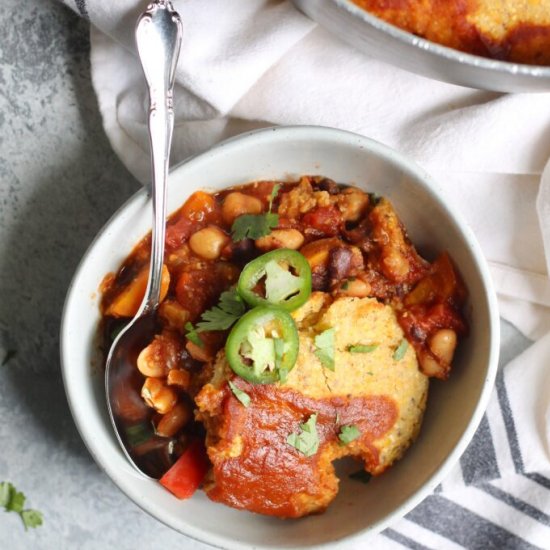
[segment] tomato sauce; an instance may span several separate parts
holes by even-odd
[[[338,433],[341,426],[353,424],[361,431],[360,442],[365,451],[361,457],[365,462],[368,469],[374,470],[378,463],[378,452],[372,443],[390,430],[396,420],[398,412],[395,403],[389,398],[382,396],[351,398],[339,397],[320,399],[310,399],[296,392],[269,385],[254,385],[239,380],[238,386],[250,396],[252,402],[245,409],[227,389],[222,406],[224,422],[218,432],[227,448],[236,437],[241,439],[241,454],[237,457],[227,459],[226,454],[232,450],[214,446],[215,451],[210,452],[216,484],[206,492],[212,500],[227,503],[236,508],[242,508],[259,513],[289,518],[303,515],[303,503],[295,501],[296,495],[314,500],[332,498],[338,486],[326,486],[326,472],[322,463],[335,458],[334,446],[338,449]],[[317,413],[316,427],[319,440],[319,449],[313,456],[307,457],[288,444],[287,437],[301,423],[306,422],[312,413]]]

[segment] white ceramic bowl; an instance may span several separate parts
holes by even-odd
[[[136,243],[150,228],[150,205],[145,191],[138,192],[109,221],[89,248],[76,272],[67,296],[61,330],[61,352],[64,383],[73,416],[82,437],[95,460],[123,492],[151,515],[184,534],[222,548],[301,548],[324,544],[335,548],[339,542],[380,530],[409,511],[432,491],[458,459],[475,432],[489,398],[497,367],[499,328],[496,301],[484,258],[471,231],[438,195],[437,186],[426,173],[397,153],[378,143],[354,134],[321,127],[281,127],[257,131],[229,140],[175,168],[171,173],[168,196],[168,212],[174,211],[194,191],[201,188],[214,190],[259,179],[292,179],[304,174],[321,174],[342,183],[354,184],[387,197],[393,202],[413,241],[424,254],[431,255],[438,251],[448,250],[458,266],[470,291],[469,310],[471,333],[461,345],[449,382],[432,382],[426,414],[420,437],[401,461],[385,474],[365,486],[343,477],[339,494],[325,514],[297,520],[282,521],[232,509],[212,502],[200,491],[188,501],[179,501],[154,481],[141,478],[127,461],[113,435],[106,411],[96,333],[99,317],[99,285],[105,273],[115,270]]]

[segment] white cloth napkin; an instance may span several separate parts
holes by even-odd
[[[289,2],[281,0],[173,0],[184,21],[184,39],[177,71],[176,122],[171,163],[175,163],[243,130],[277,124],[318,124],[351,130],[383,142],[414,158],[440,182],[450,203],[458,209],[473,228],[490,263],[501,306],[501,314],[537,343],[503,370],[501,384],[486,417],[499,475],[469,478],[470,463],[463,462],[443,487],[446,496],[463,491],[454,503],[517,536],[520,542],[545,547],[550,537],[550,449],[550,375],[546,363],[550,347],[550,163],[541,177],[550,156],[550,93],[506,95],[460,87],[423,78],[369,58],[353,50],[300,14]],[[124,164],[142,182],[148,182],[150,172],[145,113],[146,92],[140,67],[134,54],[133,31],[137,16],[147,3],[134,0],[63,0],[93,22],[91,59],[93,80],[108,137]],[[387,539],[406,546],[407,537],[434,548],[452,548],[452,540],[417,518],[403,520]],[[479,497],[467,491],[484,491],[480,510],[471,508]],[[528,475],[541,476],[530,487],[524,487]],[[521,460],[503,459],[505,453],[519,453]],[[500,491],[507,496],[498,498],[493,491]]]

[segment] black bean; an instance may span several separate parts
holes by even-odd
[[[312,290],[317,291],[326,291],[328,287],[328,274],[325,269],[315,269],[312,273]]]
[[[318,182],[314,183],[315,188],[319,190],[326,191],[331,195],[335,195],[340,192],[340,188],[337,183],[332,180],[328,178],[324,178]]]
[[[329,275],[331,283],[345,279],[351,268],[352,253],[350,249],[345,247],[340,247],[331,250],[329,258]]]

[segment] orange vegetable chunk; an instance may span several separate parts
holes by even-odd
[[[136,315],[143,300],[147,286],[148,280],[148,266],[146,266],[114,299],[106,310],[106,315],[117,317],[132,317]],[[164,300],[168,291],[170,280],[170,274],[166,265],[163,264],[161,286],[160,301]]]

